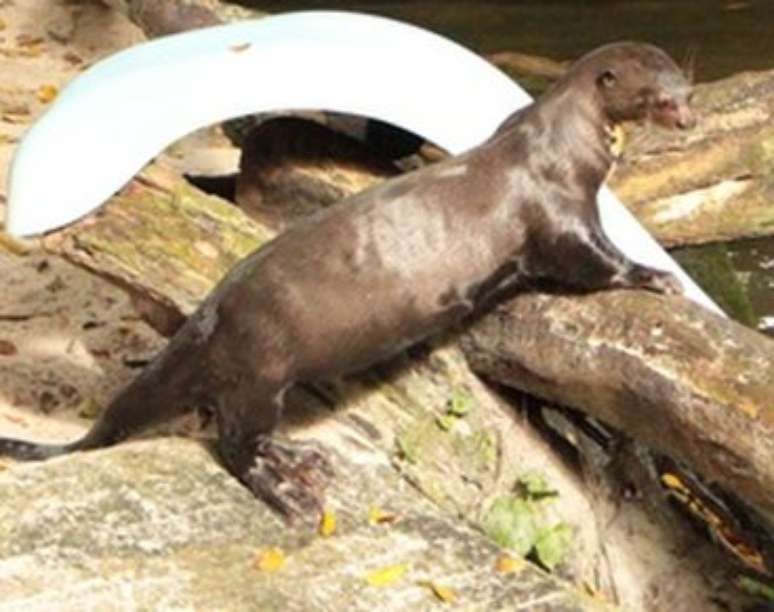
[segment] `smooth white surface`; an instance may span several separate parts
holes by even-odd
[[[98,207],[166,146],[195,129],[251,113],[285,110],[330,110],[378,118],[418,134],[455,154],[482,143],[511,112],[529,103],[532,99],[506,75],[472,52],[436,34],[386,18],[350,13],[324,11],[286,14],[178,34],[136,46],[101,61],[74,80],[26,134],[15,155],[10,172],[7,232],[17,235],[37,234],[68,224]],[[608,190],[599,197],[603,225],[614,243],[633,259],[677,273],[692,298],[718,312],[717,308]]]

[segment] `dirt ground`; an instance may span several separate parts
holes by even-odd
[[[93,415],[158,349],[163,341],[135,315],[124,292],[54,256],[39,253],[33,241],[28,252],[20,255],[0,235],[0,277],[5,285],[0,293],[0,434],[52,440],[72,439],[89,425],[88,415]],[[143,34],[122,15],[90,0],[0,0],[0,216],[4,217],[7,198],[7,177],[13,152],[25,130],[45,110],[65,84],[97,60],[144,39]],[[214,171],[234,167],[237,153],[211,130],[176,144],[166,155],[176,166],[195,171]],[[88,168],[84,168],[81,180],[88,180]],[[41,168],[41,180],[45,180],[45,168]]]

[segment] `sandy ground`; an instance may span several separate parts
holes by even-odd
[[[57,258],[32,251],[24,255],[10,253],[0,240],[0,277],[4,281],[0,298],[0,435],[14,435],[53,440],[71,439],[91,422],[85,417],[104,405],[122,384],[138,373],[139,364],[153,356],[163,341],[135,315],[123,291]],[[143,34],[123,16],[90,0],[0,0],[0,210],[4,217],[9,163],[21,135],[69,80],[102,57],[143,40]],[[180,167],[204,171],[233,167],[237,154],[209,131],[171,147],[168,157]],[[83,180],[88,180],[88,168],[84,168]]]

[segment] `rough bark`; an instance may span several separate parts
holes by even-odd
[[[774,409],[769,401],[774,391],[774,341],[680,298],[669,298],[638,292],[618,291],[577,298],[530,294],[518,297],[475,326],[465,338],[466,354],[473,369],[490,379],[584,411],[671,456],[685,461],[691,468],[750,502],[774,520]]]

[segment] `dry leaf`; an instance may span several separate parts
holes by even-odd
[[[44,46],[41,41],[40,43],[32,44],[32,45],[14,50],[10,50],[10,56],[13,57],[36,58],[41,56],[44,50]]]
[[[331,510],[325,510],[322,515],[319,527],[319,534],[324,537],[328,537],[334,534],[336,530],[336,516]]]
[[[24,115],[9,113],[3,113],[1,117],[4,122],[11,124],[21,124],[26,123],[30,120],[28,115]]]
[[[30,110],[29,106],[25,103],[17,100],[9,99],[11,100],[0,100],[0,109],[3,113],[18,114],[29,114]]]
[[[370,586],[381,587],[388,586],[400,580],[409,569],[409,564],[404,563],[385,567],[371,572],[364,578]]]
[[[444,586],[434,582],[429,581],[424,583],[425,586],[432,590],[437,599],[445,603],[454,603],[457,599],[457,594],[452,588]]]
[[[385,511],[380,508],[376,507],[372,507],[369,511],[369,517],[368,519],[370,524],[378,524],[393,523],[397,521],[397,515],[393,513]]]
[[[496,566],[496,570],[500,573],[518,573],[524,568],[525,562],[523,559],[516,557],[512,557],[508,555],[502,555],[497,559]]]
[[[23,33],[16,36],[16,42],[20,47],[29,47],[39,45],[43,43],[44,39],[43,37],[30,35],[30,34]]]
[[[37,98],[41,103],[46,104],[50,103],[55,99],[58,94],[58,90],[55,86],[48,84],[40,86],[37,92]]]
[[[284,552],[278,548],[274,547],[262,551],[257,554],[255,560],[255,567],[261,571],[268,572],[276,572],[284,567],[286,560]]]
[[[23,417],[15,415],[9,414],[3,414],[4,418],[13,423],[23,425],[27,425],[28,421]]]
[[[72,65],[78,65],[82,64],[84,60],[80,56],[75,53],[70,51],[71,52],[67,52],[62,56],[63,60]]]
[[[12,356],[17,354],[18,350],[15,344],[8,340],[0,339],[0,356]]]

